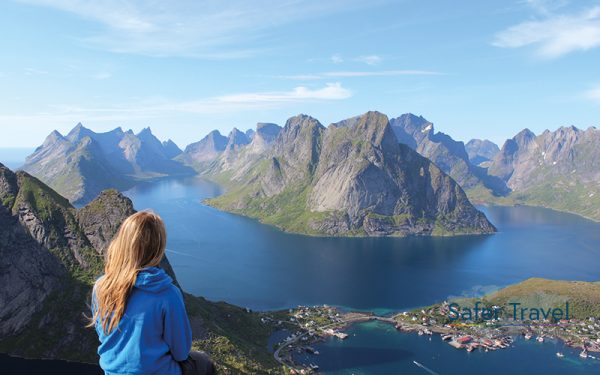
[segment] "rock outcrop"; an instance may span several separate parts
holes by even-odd
[[[301,115],[290,118],[273,143],[269,151],[242,175],[236,175],[233,188],[223,196],[210,200],[209,203],[221,208],[255,217],[290,231],[324,235],[382,235],[491,233],[495,230],[485,217],[471,205],[462,189],[436,166],[405,145],[399,144],[386,116],[375,111],[331,125],[327,129],[311,116]]]
[[[583,130],[571,126],[560,128],[553,132],[548,130],[537,136],[526,128],[514,137],[507,140],[488,168],[489,173],[502,179],[512,191],[510,197],[514,202],[542,206],[577,213],[596,220],[600,220],[600,145],[600,131],[593,127]]]
[[[484,168],[479,167],[471,162],[463,142],[456,141],[446,134],[439,132],[435,132],[434,125],[422,117],[408,113],[389,121],[399,142],[407,145],[434,163],[443,171],[448,174],[464,189],[468,192],[472,190],[485,190],[489,194],[497,196],[506,195],[509,191],[501,180],[493,176],[489,176]]]
[[[500,150],[498,146],[494,143],[488,140],[472,139],[465,146],[470,162],[475,165],[484,166],[483,164],[491,161],[497,155]]]

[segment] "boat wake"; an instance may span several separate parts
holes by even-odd
[[[421,368],[430,374],[435,375],[439,375],[439,374],[423,365],[420,363],[416,361],[413,361],[413,363],[417,366]]]

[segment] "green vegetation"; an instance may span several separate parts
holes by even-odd
[[[202,350],[210,354],[213,359],[218,363],[219,370],[225,373],[261,374],[274,374],[282,372],[281,366],[277,363],[267,349],[268,339],[273,330],[272,326],[261,322],[261,314],[252,312],[248,310],[222,302],[210,302],[203,298],[185,294],[187,311],[193,323],[197,318],[201,321],[206,331],[205,337],[194,341],[193,347],[197,350]]]
[[[574,318],[581,319],[592,317],[600,317],[600,282],[564,281],[543,279],[541,278],[531,278],[523,282],[509,286],[498,291],[487,295],[485,298],[494,304],[501,305],[505,305],[509,302],[520,302],[525,306],[556,307],[568,301]]]

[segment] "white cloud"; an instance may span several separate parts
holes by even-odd
[[[213,1],[209,0],[153,1],[117,0],[89,1],[79,0],[16,0],[29,4],[57,9],[100,24],[102,28],[95,34],[80,37],[82,41],[93,46],[115,52],[131,53],[155,56],[188,56],[202,58],[238,58],[252,55],[263,49],[273,48],[267,39],[277,27],[304,19],[317,17],[351,9],[369,6],[358,0],[332,0],[328,1],[314,0],[299,1],[295,0],[276,2],[265,0],[248,1],[244,0]]]
[[[152,119],[159,117],[171,117],[181,114],[230,114],[238,112],[275,108],[295,103],[342,100],[352,97],[352,91],[345,88],[339,83],[330,83],[318,88],[310,88],[303,86],[299,86],[287,91],[257,92],[250,92],[195,99],[195,100],[180,101],[149,99],[133,103],[124,103],[120,106],[104,107],[89,107],[62,105],[53,107],[48,111],[26,114],[0,115],[0,126],[5,125],[13,126],[39,124],[67,124],[82,121],[105,122]]]
[[[589,100],[593,101],[600,104],[600,85],[590,89],[585,92],[584,93],[584,97]]]
[[[544,58],[556,58],[577,51],[585,51],[600,46],[600,5],[576,14],[549,16],[542,20],[529,21],[518,24],[496,34],[493,45],[505,48],[516,48],[534,45],[537,55]]]
[[[360,56],[355,59],[357,61],[365,63],[369,65],[375,65],[379,64],[382,60],[382,58],[380,56],[376,55],[369,55],[365,56]]]
[[[34,68],[29,67],[24,69],[25,73],[25,75],[29,76],[38,75],[45,75],[49,73],[45,70]]]
[[[405,76],[428,75],[441,75],[444,73],[426,70],[383,70],[379,71],[332,71],[313,74],[287,75],[277,76],[277,78],[306,81],[333,78],[341,78],[364,77],[391,76]]]
[[[108,72],[99,72],[92,75],[92,78],[96,80],[104,80],[108,79],[112,77],[112,74]]]
[[[340,54],[335,54],[330,57],[330,61],[335,64],[339,64],[343,62],[344,60]]]

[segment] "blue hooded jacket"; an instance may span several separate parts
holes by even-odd
[[[149,267],[139,272],[133,289],[128,299],[125,311],[116,329],[106,335],[99,321],[95,323],[100,342],[98,350],[101,367],[107,375],[128,374],[158,374],[181,375],[181,368],[177,362],[183,361],[187,358],[191,348],[191,329],[180,290],[172,284],[172,279],[161,268]],[[92,296],[92,310],[95,310],[95,294]]]

